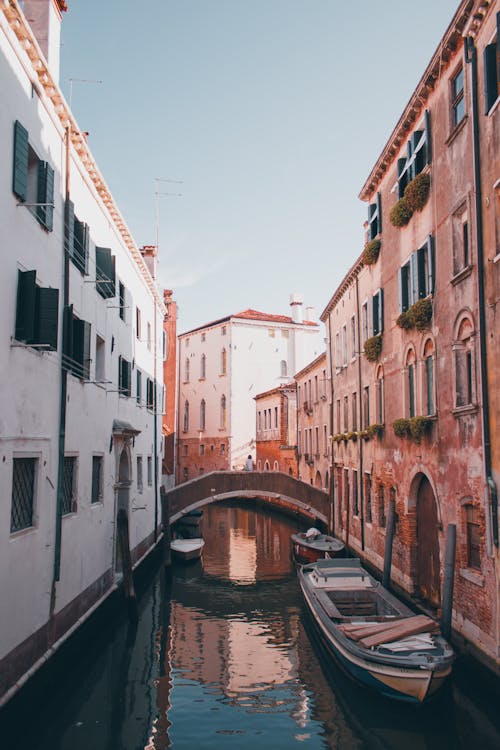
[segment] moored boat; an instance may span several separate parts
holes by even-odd
[[[305,532],[297,532],[291,536],[292,546],[294,559],[298,562],[303,563],[307,563],[314,562],[323,558],[331,558],[337,556],[343,552],[345,548],[344,543],[334,537],[322,533],[314,527]]]
[[[329,653],[357,680],[387,697],[418,704],[435,694],[451,673],[455,653],[440,633],[438,624],[428,616],[415,614],[363,569],[359,559],[336,558],[329,560],[321,560],[300,567],[298,574],[300,584],[306,605],[318,628]]]
[[[171,540],[171,551],[173,556],[178,559],[186,562],[200,558],[204,544],[204,540],[201,538],[187,539],[180,538]]]

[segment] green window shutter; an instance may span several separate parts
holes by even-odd
[[[425,110],[424,117],[426,140],[425,151],[426,149],[426,156],[425,163],[430,164],[432,160],[432,150],[431,127],[431,121],[430,110]]]
[[[380,333],[379,324],[379,298],[377,292],[372,298],[372,332],[374,336]]]
[[[398,282],[399,304],[399,308],[400,312],[406,312],[409,306],[408,291],[408,274],[409,268],[407,264],[399,269],[398,274]]]
[[[426,297],[428,293],[427,284],[427,247],[425,246],[419,249],[416,253],[417,261],[417,273],[418,279],[417,283],[418,299]]]
[[[427,239],[427,288],[428,294],[434,294],[434,288],[436,275],[435,274],[435,262],[434,239],[433,235],[429,235]]]
[[[58,289],[38,287],[36,297],[36,330],[35,335],[37,344],[45,344],[52,350],[57,350],[58,326],[58,309],[59,293]]]
[[[379,301],[378,308],[379,320],[378,325],[379,329],[379,333],[383,333],[384,329],[384,296],[383,289],[378,290],[378,295]]]
[[[26,201],[27,195],[28,166],[29,158],[28,131],[16,120],[14,124],[14,147],[13,170],[13,184],[12,189],[14,194],[22,201]]]
[[[75,318],[73,320],[73,354],[74,366],[73,371],[79,378],[88,380],[90,375],[90,344],[91,324],[85,321]]]
[[[83,325],[83,378],[89,381],[90,377],[90,368],[91,356],[90,352],[91,344],[91,324],[86,321],[82,321]]]
[[[418,271],[418,256],[415,251],[410,257],[410,305],[413,305],[419,298]]]
[[[138,404],[141,404],[142,396],[142,375],[140,370],[136,370],[136,400]]]
[[[64,308],[63,319],[63,364],[67,370],[73,371],[72,365],[73,353],[73,342],[74,338],[73,333],[73,305],[70,305]]]
[[[101,283],[96,283],[96,288],[99,294],[104,298],[110,298],[115,296],[115,258],[111,253],[111,249],[96,246],[96,281]],[[105,284],[103,280],[106,280]]]
[[[54,195],[54,171],[47,162],[39,161],[38,168],[38,177],[37,202],[41,204],[46,204],[37,206],[36,211],[36,215],[38,220],[47,230],[52,231],[53,225],[53,207],[48,204],[53,203]]]
[[[74,221],[74,241],[71,256],[71,260],[81,273],[85,273],[85,224],[80,221],[75,216]]]
[[[84,222],[82,231],[83,237],[83,271],[86,276],[89,272],[89,229],[88,225]]]
[[[378,217],[377,222],[378,220],[378,233],[382,234],[382,212],[381,191],[377,192],[376,201]]]
[[[497,44],[490,44],[485,47],[484,52],[484,69],[485,101],[485,113],[488,113],[496,100],[498,93],[497,62],[496,63],[497,49]]]
[[[35,332],[36,288],[36,270],[30,271],[18,271],[18,279],[17,298],[16,313],[15,336],[16,340],[30,343],[34,342]]]
[[[65,213],[65,252],[68,252],[70,259],[73,255],[74,243],[74,203],[68,198],[66,202]]]

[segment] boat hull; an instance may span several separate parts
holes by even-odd
[[[186,562],[198,559],[201,557],[204,541],[201,539],[183,539],[181,540],[173,540],[171,543],[171,553],[174,558],[181,561]]]
[[[294,534],[291,536],[292,544],[292,550],[294,559],[301,564],[313,563],[328,556],[332,558],[344,553],[345,548],[343,543],[330,537],[325,537],[333,541],[325,543],[326,542],[317,543],[313,540],[309,541],[299,534]]]

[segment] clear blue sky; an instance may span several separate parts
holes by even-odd
[[[419,0],[418,4],[392,0],[361,0],[349,3],[332,0],[69,0],[62,31],[61,87],[69,99],[69,78],[103,80],[103,84],[73,82],[72,107],[81,129],[89,131],[89,146],[138,245],[155,243],[155,189],[183,195],[159,197],[160,285],[173,289],[179,308],[179,332],[249,307],[267,312],[288,314],[289,294],[297,290],[320,314],[347,270],[362,250],[366,206],[356,197],[460,3],[456,0]],[[155,177],[183,180],[183,185],[155,183]]]

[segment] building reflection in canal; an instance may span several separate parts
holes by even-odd
[[[362,690],[333,666],[327,668],[315,634],[305,615],[290,555],[290,534],[297,529],[296,521],[249,505],[221,504],[205,510],[202,527],[205,543],[203,562],[175,566],[170,579],[160,569],[140,600],[140,618],[135,629],[122,618],[105,619],[61,670],[49,670],[0,717],[0,737],[5,748],[48,750],[164,750],[172,748],[288,749],[294,746],[311,749],[352,750],[371,748],[394,750],[466,750],[479,744],[482,750],[500,747],[498,716],[491,696],[478,697],[478,684],[465,672],[460,681],[455,678],[437,703],[420,712],[390,703]]]

